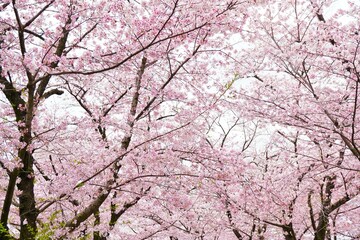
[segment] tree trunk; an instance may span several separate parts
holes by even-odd
[[[18,176],[19,170],[20,169],[16,168],[11,172],[9,174],[9,181],[4,202],[3,207],[1,214],[1,219],[0,224],[1,229],[0,230],[0,239],[6,240],[9,239],[14,239],[9,235],[7,223],[11,205],[15,188],[17,176]]]
[[[24,148],[19,151],[19,157],[21,158],[24,165],[19,174],[20,182],[17,186],[21,193],[19,197],[19,201],[20,205],[19,207],[20,217],[20,239],[28,240],[34,239],[37,231],[36,221],[38,214],[38,212],[35,206],[34,185],[35,175],[34,177],[33,162],[33,158],[31,154]]]
[[[20,140],[26,145],[18,151],[18,156],[21,160],[23,165],[19,173],[20,183],[16,185],[21,192],[19,196],[19,200],[20,206],[19,205],[20,221],[20,239],[29,240],[35,239],[35,237],[37,230],[36,221],[38,214],[38,212],[35,206],[34,184],[35,176],[33,168],[34,160],[32,153],[31,147],[32,141],[32,122],[34,115],[34,104],[35,100],[34,95],[35,91],[35,87],[32,83],[33,79],[29,72],[28,80],[29,78],[28,91],[28,98],[26,108],[25,122],[24,120],[25,126],[22,130],[24,132]]]
[[[334,184],[335,176],[326,176],[324,179],[325,184],[325,188],[324,190],[322,185],[321,190],[322,211],[321,213],[320,213],[318,225],[316,229],[314,240],[325,240],[328,230],[329,220],[329,216],[331,212],[331,208],[332,192],[335,186]]]
[[[285,240],[296,240],[296,235],[294,230],[293,227],[292,223],[288,223],[290,224],[286,224],[283,228],[283,229]]]

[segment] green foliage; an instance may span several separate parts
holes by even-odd
[[[36,232],[35,231],[31,226],[27,225],[25,225],[27,229],[31,236],[36,236]]]
[[[47,223],[41,223],[39,226],[38,231],[35,238],[37,240],[49,240],[53,239],[54,231],[57,229],[62,227],[62,226],[61,222],[59,225],[54,224],[54,220],[58,217],[58,214],[62,211],[58,210],[60,211],[56,211],[50,215],[49,220]]]
[[[35,239],[38,240],[51,240],[53,235],[54,235],[54,231],[50,223],[44,223],[40,225],[37,233]]]
[[[0,224],[0,236],[7,237],[5,238],[9,238],[11,239],[12,237],[9,233],[8,229],[5,228],[2,224],[1,222]]]
[[[238,73],[235,73],[233,79],[227,83],[226,84],[225,86],[226,90],[229,90],[236,80],[238,80],[240,77]]]

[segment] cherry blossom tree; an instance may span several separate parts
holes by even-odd
[[[205,182],[218,181],[219,159],[227,153],[213,153],[206,141],[205,117],[217,108],[221,108],[224,86],[230,79],[214,80],[222,75],[216,71],[229,58],[221,52],[232,48],[223,39],[232,32],[240,30],[246,18],[244,12],[249,3],[237,1],[59,1],[14,1],[1,2],[1,79],[2,92],[1,101],[1,169],[1,210],[1,239],[70,238],[84,238],[102,239],[107,236],[144,239],[163,234],[172,238],[188,235],[195,237],[217,231],[211,225],[207,226],[207,217],[203,222],[196,218],[199,212],[209,215],[203,208],[196,186]]]
[[[194,1],[190,0],[140,1],[13,0],[0,3],[0,50],[1,118],[0,171],[1,239],[281,239],[355,239],[359,237],[359,168],[358,85],[360,80],[359,61],[359,6],[352,0],[344,0],[342,7],[326,0],[256,1]]]
[[[253,170],[249,170],[248,182],[226,187],[223,193],[227,200],[224,204],[228,205],[236,235],[241,240],[240,233],[251,238],[253,230],[251,220],[246,226],[242,220],[245,215],[256,220],[267,238],[278,238],[282,234],[284,239],[355,239],[359,237],[359,184],[358,93],[359,75],[359,23],[358,6],[352,1],[343,1],[343,6],[333,5],[333,1],[299,1],[276,2],[254,8],[242,36],[249,42],[249,48],[239,54],[239,61],[243,68],[252,69],[252,73],[243,76],[241,80],[251,81],[251,89],[248,84],[233,91],[232,102],[242,110],[247,107],[247,118],[258,119],[270,128],[271,141],[264,150],[262,154],[252,155]],[[241,105],[235,102],[241,98]]]

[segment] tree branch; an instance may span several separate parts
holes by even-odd
[[[46,99],[53,95],[61,95],[65,92],[64,91],[57,89],[53,89],[49,90],[50,91],[44,93],[42,97]]]

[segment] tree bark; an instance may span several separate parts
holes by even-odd
[[[0,239],[5,239],[3,240],[12,239],[9,234],[8,229],[7,223],[11,205],[15,188],[16,180],[20,169],[16,168],[9,174],[9,181],[3,206],[1,214],[1,219],[0,223],[3,228],[3,229],[0,233]]]
[[[20,207],[19,205],[20,218],[20,239],[34,239],[37,231],[37,226],[36,221],[38,214],[38,212],[35,206],[34,184],[35,176],[33,167],[34,161],[31,150],[32,138],[31,134],[34,108],[34,102],[35,87],[33,83],[33,77],[28,74],[29,81],[28,88],[28,96],[26,109],[26,113],[24,121],[25,126],[21,128],[21,132],[24,132],[19,140],[25,144],[25,146],[19,150],[18,155],[22,162],[23,166],[19,173],[20,183],[16,185],[21,192],[19,198]]]
[[[322,208],[322,212],[320,213],[319,220],[318,224],[316,228],[314,240],[325,240],[327,234],[329,222],[329,216],[331,212],[330,210],[331,206],[332,192],[335,186],[334,185],[335,176],[326,176],[324,179],[325,185],[324,194],[321,194]],[[323,189],[320,190],[323,191]]]

